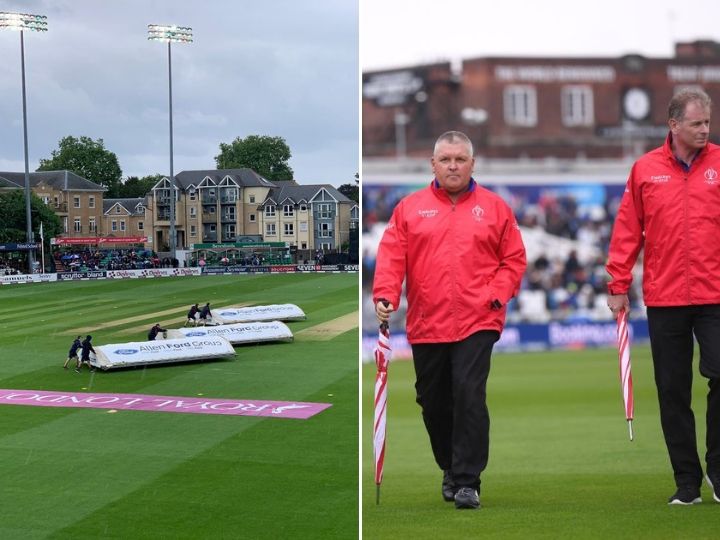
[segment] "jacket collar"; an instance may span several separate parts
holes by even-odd
[[[436,177],[431,183],[431,187],[432,191],[436,196],[446,198],[447,195],[444,189],[440,186],[439,182]],[[465,198],[466,195],[475,191],[477,187],[476,181],[471,177],[468,187],[468,190],[462,194],[461,199]]]

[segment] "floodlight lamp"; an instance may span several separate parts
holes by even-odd
[[[27,30],[40,32],[47,31],[47,17],[42,15],[27,14],[8,12],[0,12],[0,29],[5,28],[13,30]]]

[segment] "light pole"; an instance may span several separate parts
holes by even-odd
[[[192,43],[192,28],[188,27],[181,27],[173,25],[156,25],[152,24],[148,26],[148,40],[167,42],[168,52],[169,112],[169,138],[171,199],[170,210],[170,245],[171,257],[174,263],[176,256],[176,213],[175,182],[173,164],[173,124],[172,101],[172,76],[171,43]]]
[[[25,180],[26,226],[27,243],[33,243],[34,239],[32,226],[30,184],[28,147],[25,73],[24,50],[24,30],[42,32],[47,30],[47,16],[6,12],[0,12],[0,29],[20,30],[21,61],[22,95],[24,142]],[[28,249],[28,273],[32,274],[34,270],[34,254],[32,249]]]

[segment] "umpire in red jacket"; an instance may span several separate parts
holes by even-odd
[[[643,295],[646,306],[654,369],[659,402],[661,423],[678,491],[668,499],[669,504],[691,504],[701,502],[700,489],[703,473],[696,442],[695,420],[691,405],[694,335],[700,347],[700,373],[710,381],[707,402],[706,474],[716,502],[720,502],[720,164],[720,147],[708,142],[712,103],[707,94],[699,89],[680,91],[671,100],[669,106],[669,133],[664,144],[641,157],[632,168],[613,229],[607,266],[610,276],[608,305],[615,316],[621,311],[629,309],[628,292],[632,278],[631,272],[640,250],[644,249]]]
[[[464,133],[450,131],[440,136],[436,142],[431,163],[435,177],[429,186],[402,199],[395,208],[378,248],[373,291],[377,317],[384,323],[399,304],[402,284],[406,279],[407,311],[406,332],[411,345],[416,376],[416,393],[436,462],[443,471],[442,494],[445,500],[454,501],[457,508],[479,508],[480,476],[488,461],[489,443],[489,417],[486,401],[486,387],[492,350],[503,328],[507,303],[518,291],[526,265],[525,250],[517,222],[509,206],[496,194],[479,186],[471,177],[474,165],[472,143]]]

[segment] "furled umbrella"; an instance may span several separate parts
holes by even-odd
[[[378,343],[375,349],[374,354],[377,369],[375,382],[374,403],[374,430],[373,435],[374,447],[376,497],[376,504],[379,504],[380,496],[380,486],[382,482],[385,453],[386,433],[387,378],[387,369],[391,356],[391,350],[389,342],[389,331],[387,322],[383,322],[380,326]]]
[[[628,325],[628,314],[626,310],[622,310],[619,314],[617,320],[617,336],[620,376],[626,417],[628,424],[630,441],[634,439],[632,423],[634,414],[633,383],[632,378],[630,352],[630,339]]]

